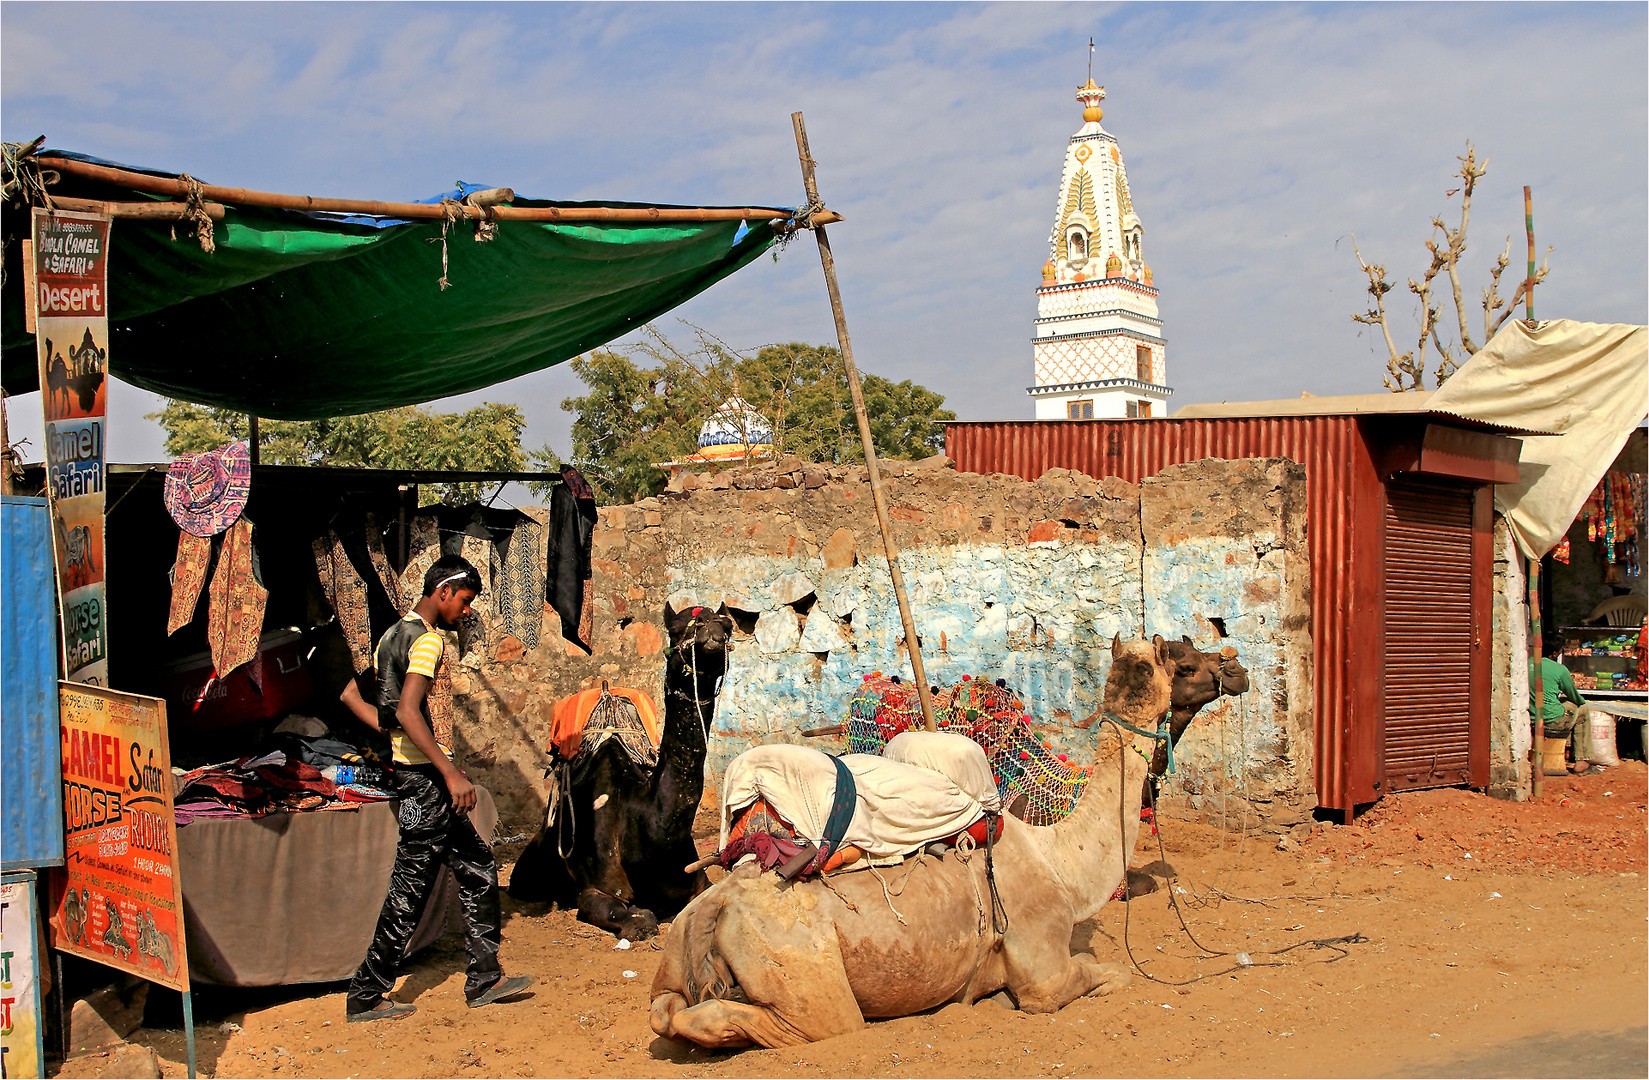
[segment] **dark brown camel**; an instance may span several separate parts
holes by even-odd
[[[702,870],[687,875],[682,868],[698,860],[691,829],[703,792],[706,734],[731,646],[732,622],[724,607],[715,612],[698,606],[678,613],[666,605],[665,618],[671,641],[666,670],[665,716],[657,765],[648,771],[633,762],[618,739],[608,739],[591,754],[575,757],[555,815],[523,853],[513,871],[508,892],[519,901],[553,901],[564,907],[576,906],[581,920],[633,941],[655,936],[660,918],[669,919],[709,884]]]
[[[1201,708],[1223,695],[1239,695],[1249,690],[1248,672],[1238,660],[1235,647],[1225,656],[1223,650],[1207,654],[1199,650],[1187,635],[1178,642],[1165,641],[1160,635],[1152,639],[1163,651],[1171,667],[1172,691],[1169,732],[1175,745]],[[1151,775],[1158,778],[1164,773],[1167,763],[1167,748],[1159,742],[1152,758]]]

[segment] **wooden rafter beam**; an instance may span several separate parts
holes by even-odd
[[[226,205],[423,220],[440,220],[454,210],[461,217],[499,221],[576,222],[649,222],[789,219],[792,210],[774,207],[684,208],[584,207],[516,207],[500,205],[481,206],[468,203],[419,203],[320,198],[200,184],[196,190],[200,198]],[[182,179],[157,176],[51,155],[37,155],[33,158],[40,166],[83,179],[98,181],[152,194],[187,200],[192,186]],[[802,226],[807,227],[843,221],[840,215],[823,209]],[[115,216],[152,216],[145,214],[125,213]],[[114,203],[119,208],[138,204]],[[67,200],[53,199],[68,208]]]

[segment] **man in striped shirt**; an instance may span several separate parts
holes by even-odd
[[[459,885],[468,957],[465,997],[472,1009],[522,993],[532,982],[527,976],[505,977],[498,960],[502,926],[496,868],[489,846],[467,816],[477,803],[476,788],[450,759],[450,731],[439,730],[450,718],[432,724],[430,693],[437,682],[446,646],[442,630],[455,628],[483,587],[476,568],[460,556],[443,556],[426,572],[423,596],[411,612],[384,633],[377,646],[379,727],[389,734],[394,758],[390,784],[398,798],[400,838],[387,896],[369,949],[349,988],[346,1009],[349,1022],[405,1018],[416,1007],[388,1000],[398,966],[444,862],[452,871]]]

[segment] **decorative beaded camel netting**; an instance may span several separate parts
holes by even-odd
[[[1055,753],[1031,727],[1023,703],[999,679],[994,683],[966,675],[955,687],[935,692],[933,702],[937,730],[963,735],[977,742],[985,752],[1004,808],[1024,797],[1023,820],[1043,826],[1061,820],[1073,810],[1088,779],[1088,769],[1070,764],[1063,755]],[[893,736],[924,725],[915,686],[878,672],[866,676],[851,702],[848,722],[849,752],[880,754]]]

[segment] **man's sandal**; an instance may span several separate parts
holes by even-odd
[[[533,984],[530,976],[516,976],[501,979],[473,999],[467,1000],[468,1007],[477,1008],[515,996],[527,990]]]
[[[400,1020],[418,1011],[415,1005],[399,1003],[384,999],[371,1009],[349,1014],[346,1022],[353,1023],[381,1020]]]

